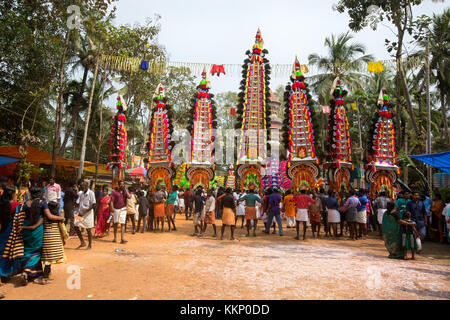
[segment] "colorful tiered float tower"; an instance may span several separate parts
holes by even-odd
[[[234,168],[232,165],[229,169],[226,179],[225,188],[230,188],[235,189],[235,181],[236,183]]]
[[[170,192],[172,185],[171,178],[174,172],[171,161],[171,153],[174,143],[171,139],[173,129],[171,121],[171,109],[166,103],[166,99],[163,86],[159,84],[156,90],[154,99],[155,107],[151,115],[149,144],[148,142],[149,152],[147,161],[147,176],[154,192],[158,184],[165,185]]]
[[[210,85],[207,76],[206,67],[202,73],[202,79],[198,87],[198,91],[195,96],[195,103],[192,108],[191,126],[187,129],[191,132],[191,156],[186,173],[186,177],[193,189],[200,185],[206,190],[210,187],[210,183],[213,179],[215,170],[214,165],[213,130],[216,126],[215,115],[215,103],[213,99],[213,94],[209,93]]]
[[[395,125],[393,121],[390,110],[388,91],[383,89],[380,93],[377,105],[379,109],[374,116],[373,126],[372,131],[368,134],[371,140],[369,144],[370,148],[368,153],[366,170],[366,179],[370,186],[369,192],[372,199],[376,197],[377,193],[384,189],[387,193],[388,197],[394,198],[394,185],[400,172],[397,162]]]
[[[280,173],[280,164],[278,159],[274,159],[267,162],[266,167],[266,174],[263,178],[263,182],[262,189],[265,190],[269,188],[277,188],[281,189],[282,187],[282,183]]]
[[[267,153],[268,130],[270,127],[270,111],[268,106],[268,102],[270,97],[269,84],[270,65],[265,56],[268,52],[263,46],[264,43],[259,29],[258,29],[252,51],[247,51],[248,58],[244,62],[242,74],[243,78],[240,89],[239,98],[239,102],[237,110],[238,116],[236,129],[242,129],[240,140],[237,163],[237,170],[239,181],[240,189],[252,182],[256,185],[256,188],[261,189],[262,183],[262,170],[265,166]]]
[[[128,162],[127,145],[127,139],[126,118],[125,113],[127,110],[126,104],[122,96],[118,96],[116,105],[117,111],[113,118],[113,122],[111,126],[110,143],[109,142],[110,151],[109,162],[107,165],[107,169],[112,171],[112,188],[118,187],[118,182],[124,178],[125,169],[129,168]]]
[[[316,154],[314,143],[314,129],[313,125],[314,111],[311,104],[312,100],[309,90],[304,82],[305,78],[303,74],[309,71],[305,65],[302,66],[296,57],[293,67],[291,79],[291,84],[286,85],[285,98],[285,118],[283,128],[283,140],[285,148],[288,152],[289,169],[287,173],[292,182],[292,188],[296,191],[302,187],[313,190],[316,186],[317,178],[319,174],[319,160]]]
[[[328,182],[330,190],[340,191],[350,191],[350,185],[351,169],[353,169],[351,143],[348,120],[346,113],[344,98],[348,92],[341,89],[341,82],[338,77],[334,83],[331,91],[333,98],[330,102],[330,112],[328,122],[328,134],[326,142],[326,162],[323,167],[327,169],[328,177]]]

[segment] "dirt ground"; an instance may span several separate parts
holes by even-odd
[[[311,231],[307,233],[307,241],[294,241],[295,229],[286,229],[283,238],[277,234],[265,235],[258,230],[256,238],[244,238],[244,229],[237,228],[237,240],[230,242],[228,228],[225,234],[227,240],[220,241],[212,236],[212,227],[208,227],[207,236],[203,238],[192,237],[193,227],[191,219],[187,222],[183,216],[176,219],[178,232],[126,234],[127,244],[123,245],[111,243],[112,235],[94,242],[92,250],[75,249],[79,244],[78,239],[69,239],[65,247],[68,262],[52,267],[52,283],[44,286],[33,284],[21,288],[9,283],[0,288],[6,295],[5,299],[69,299],[80,300],[113,299],[130,300],[153,299],[171,300],[176,299],[264,299],[450,299],[450,245],[426,242],[423,253],[414,261],[393,260],[387,258],[388,254],[382,241],[373,234],[367,239],[355,241],[346,240],[312,239]],[[69,277],[68,266],[80,267],[80,289],[69,289],[66,284]]]

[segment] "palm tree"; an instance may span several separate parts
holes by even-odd
[[[81,82],[74,80],[69,85],[69,94],[72,95],[72,101],[70,106],[71,118],[65,130],[64,138],[59,150],[59,155],[63,156],[68,141],[71,135],[77,118],[79,113],[87,104],[86,98],[84,96],[89,71],[94,67],[94,56],[91,49],[89,48],[90,40],[88,35],[83,36],[78,32],[74,32],[76,37],[73,40],[72,46],[76,53],[77,58],[73,66],[72,71],[74,72],[81,67],[83,70],[83,74]],[[74,87],[77,82],[76,91]]]
[[[434,72],[435,76],[430,77],[436,85],[439,91],[442,117],[442,123],[447,143],[450,143],[450,135],[448,125],[447,107],[450,88],[450,30],[449,26],[450,18],[450,9],[447,9],[440,15],[433,14],[432,25],[427,31],[426,38],[421,43],[424,48],[427,41],[431,55],[430,68]]]
[[[332,35],[326,38],[324,44],[328,49],[328,56],[320,56],[316,53],[310,54],[308,58],[310,66],[317,66],[319,70],[323,72],[310,78],[313,82],[312,86],[315,92],[319,97],[319,102],[324,103],[330,99],[330,89],[335,78],[339,77],[351,92],[361,87],[361,79],[370,77],[360,72],[362,63],[366,63],[374,59],[372,55],[365,55],[366,49],[364,45],[359,43],[348,43],[354,37],[348,32],[338,36]]]
[[[86,152],[86,158],[91,159],[100,159],[102,155],[102,162],[106,159],[108,154],[107,149],[104,153],[99,151],[105,147],[109,137],[109,130],[113,114],[114,114],[113,110],[104,104],[104,101],[109,99],[112,95],[116,93],[116,89],[111,84],[105,71],[101,73],[95,85],[92,103],[92,114],[91,125],[90,123],[87,139],[87,145],[91,146]],[[93,78],[90,78],[87,85],[87,90],[91,92],[93,84]]]

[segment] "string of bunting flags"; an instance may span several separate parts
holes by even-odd
[[[149,61],[134,57],[119,56],[102,54],[100,57],[100,63],[103,68],[116,71],[135,72],[141,70],[160,74],[165,72],[169,67],[184,68],[188,69],[195,75],[200,76],[204,68],[211,71],[212,75],[218,75],[222,74],[233,77],[241,77],[242,68],[241,64],[219,64],[207,63],[185,62],[167,61],[161,60],[155,61],[151,60]],[[384,60],[374,62],[360,62],[354,70],[364,73],[369,72],[378,73],[388,69],[396,70],[396,59]],[[292,64],[271,64],[271,78],[286,78],[290,76],[292,72]],[[420,56],[414,56],[403,59],[402,61],[404,69],[413,69],[423,64],[424,57]],[[309,77],[313,76],[320,73],[316,66],[307,66],[310,70]]]

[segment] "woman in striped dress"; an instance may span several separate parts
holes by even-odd
[[[21,204],[13,200],[15,192],[14,187],[5,187],[0,198],[0,274],[2,282],[7,282],[9,278],[19,273],[20,271],[20,259],[23,254],[23,242],[20,231],[23,224],[24,214],[19,210],[15,209]]]
[[[44,265],[44,279],[48,279],[51,272],[51,264],[59,264],[64,262],[64,257],[63,238],[60,232],[60,224],[64,222],[64,217],[57,216],[57,206],[53,206],[52,204],[48,204],[44,201],[42,201],[40,206],[44,208],[43,212],[44,218],[44,232],[42,250],[42,254],[41,258]]]

